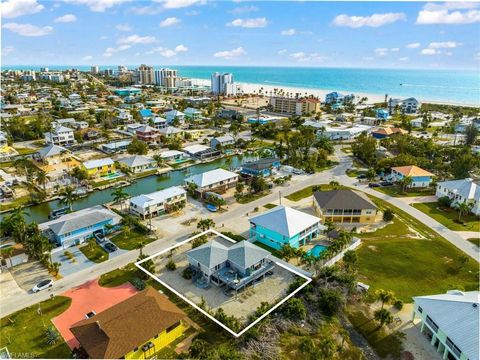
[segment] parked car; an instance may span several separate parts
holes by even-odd
[[[118,249],[117,246],[110,242],[107,242],[104,246],[104,247],[107,251],[111,253],[111,252],[115,252]]]
[[[49,288],[53,286],[53,280],[49,279],[44,279],[46,280],[43,280],[37,284],[32,288],[32,292],[36,293],[42,290]]]
[[[381,187],[380,186],[380,184],[376,183],[370,183],[367,185],[371,188]]]
[[[384,181],[380,182],[380,185],[383,186],[393,186],[394,184],[393,182],[389,181]]]
[[[206,206],[207,210],[209,210],[211,212],[217,212],[218,208],[218,207],[212,204],[207,204]]]
[[[366,179],[366,175],[365,174],[361,174],[357,176],[357,179]]]
[[[102,231],[96,231],[93,233],[95,240],[96,238],[97,243],[101,243],[105,241],[105,237]]]

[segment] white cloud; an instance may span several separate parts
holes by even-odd
[[[294,52],[296,53],[292,53],[290,56],[295,59],[300,59],[305,58],[306,55],[305,52]]]
[[[339,26],[344,26],[354,28],[359,28],[364,26],[373,27],[379,27],[388,24],[396,22],[401,20],[405,21],[407,16],[403,13],[385,13],[383,14],[373,14],[370,16],[351,16],[344,14],[336,16],[333,22],[334,25]]]
[[[37,13],[43,10],[44,6],[37,3],[37,0],[7,0],[2,2],[0,5],[0,9],[1,17],[6,18],[13,18],[25,15]]]
[[[5,23],[2,27],[9,30],[22,36],[33,37],[45,36],[53,32],[53,27],[47,26],[41,27],[29,24],[22,24],[11,22],[13,23]]]
[[[191,11],[187,11],[185,14],[188,16],[196,16],[200,14],[200,12],[196,10],[189,10]]]
[[[248,54],[247,53],[243,48],[244,47],[238,47],[238,48],[231,50],[221,51],[214,53],[214,57],[222,58],[226,59],[230,59],[238,57],[244,55]]]
[[[180,23],[181,21],[181,20],[175,17],[169,17],[160,22],[160,27],[167,27],[175,25]]]
[[[399,61],[404,62],[409,60],[409,58],[407,57],[402,57],[398,59]]]
[[[123,38],[120,39],[116,42],[119,44],[127,44],[131,45],[140,44],[147,44],[152,43],[156,41],[156,38],[152,36],[140,36],[136,34]]]
[[[130,25],[126,24],[119,24],[115,26],[116,29],[120,31],[127,32],[132,31],[132,27]]]
[[[406,45],[406,48],[415,49],[415,48],[419,48],[421,45],[420,43],[416,42],[414,43],[410,43]]]
[[[475,60],[480,60],[480,52],[477,52],[474,56]]]
[[[176,55],[176,52],[173,50],[169,49],[165,49],[165,50],[160,51],[160,55],[164,57],[168,57],[166,58],[172,57]]]
[[[428,48],[438,49],[441,48],[455,48],[462,45],[460,43],[452,41],[447,41],[445,42],[431,42],[428,46]]]
[[[73,14],[65,14],[65,15],[58,17],[54,20],[55,22],[60,23],[68,23],[75,22],[77,19],[75,15]]]
[[[280,55],[284,55],[288,52],[287,51],[286,49],[282,49],[278,51],[278,54]]]
[[[398,48],[391,48],[390,51],[393,52],[398,52],[401,50]]]
[[[116,48],[114,48],[110,47],[106,49],[103,55],[106,57],[110,57],[111,56],[115,53],[127,50],[127,49],[131,48],[131,45],[125,44],[126,45],[121,45]]]
[[[1,51],[3,56],[7,56],[12,53],[15,52],[15,48],[12,46],[7,46],[1,49]]]
[[[262,17],[263,18],[256,18],[242,19],[240,18],[236,19],[229,23],[227,23],[227,26],[239,27],[248,28],[262,28],[267,26],[268,22],[266,18]]]
[[[181,44],[179,45],[177,45],[174,50],[176,51],[174,52],[184,52],[188,51],[188,49],[185,45]]]
[[[104,35],[103,35],[99,37],[99,40],[104,40],[108,39],[108,36]]]
[[[290,57],[298,61],[299,62],[320,62],[326,59],[327,58],[315,52],[313,53],[306,53],[302,51],[298,52],[297,52],[290,54]]]
[[[292,36],[296,34],[296,30],[292,28],[284,30],[281,31],[281,35],[286,36]]]
[[[87,55],[83,57],[82,60],[84,61],[88,61],[93,59],[93,56],[89,55]]]
[[[440,53],[440,52],[435,49],[427,48],[426,49],[422,49],[421,52],[422,55],[427,55],[431,56],[432,55],[436,55]]]
[[[417,24],[468,24],[480,22],[480,11],[476,9],[479,5],[474,2],[447,2],[445,3],[427,3],[418,14],[416,21]]]
[[[105,10],[115,6],[118,5],[132,1],[133,0],[63,0],[68,3],[72,3],[78,5],[84,5],[88,7],[91,11],[96,12],[104,12]]]
[[[230,11],[229,12],[236,15],[239,15],[252,12],[256,12],[260,9],[258,7],[254,6],[244,6],[240,7],[237,7],[233,9]]]
[[[158,2],[162,2],[165,9],[175,9],[188,7],[194,5],[202,5],[206,3],[206,1],[204,0],[167,0],[163,1],[156,1]]]
[[[389,51],[389,49],[387,48],[376,48],[375,50],[374,48],[374,52],[377,56],[381,56],[382,57],[387,55]]]

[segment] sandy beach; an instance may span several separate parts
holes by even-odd
[[[339,90],[333,89],[298,88],[286,86],[249,83],[238,82],[242,85],[244,93],[249,94],[258,94],[261,89],[263,94],[268,95],[273,94],[274,90],[283,90],[283,92],[293,94],[299,93],[303,96],[308,95],[306,96],[312,95],[321,99],[324,100],[327,93]],[[379,94],[363,93],[353,92],[357,99],[365,97],[368,99],[367,103],[370,104],[375,103],[384,102],[385,98],[384,94]],[[456,105],[465,106],[478,107],[480,104],[473,104],[459,103],[444,101],[439,101],[424,99],[418,99],[420,102],[436,104]],[[210,86],[210,80],[204,79],[194,79],[198,85]],[[405,98],[402,96],[398,96],[389,93],[389,98]],[[345,94],[351,93],[346,91],[338,91]]]

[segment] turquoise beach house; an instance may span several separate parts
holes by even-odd
[[[320,222],[320,218],[310,215],[283,205],[280,205],[272,209],[249,219],[250,225],[250,238],[254,241],[260,242],[274,249],[280,250],[284,245],[288,244],[294,248],[298,248],[306,244],[320,234],[326,228]]]

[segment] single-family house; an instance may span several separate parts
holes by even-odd
[[[184,160],[188,158],[188,155],[181,151],[175,150],[168,150],[161,153],[160,152],[160,156],[164,161],[169,162],[181,162],[186,161]]]
[[[233,137],[229,135],[224,135],[226,136],[221,136],[212,138],[210,142],[210,147],[214,149],[220,149],[226,146],[234,145],[235,141]]]
[[[346,101],[352,100],[354,99],[354,95],[353,94],[345,95],[338,92],[332,92],[325,95],[325,103],[328,104],[342,104]]]
[[[181,124],[184,123],[185,118],[185,114],[182,112],[178,110],[172,110],[165,113],[164,114],[168,124],[170,124],[175,120],[179,120],[177,121]]]
[[[161,141],[161,135],[160,130],[157,129],[149,125],[143,125],[134,130],[136,131],[136,135],[138,139],[148,144],[159,144]]]
[[[196,191],[202,195],[205,192],[212,192],[223,193],[229,189],[235,187],[238,181],[239,174],[234,173],[220,168],[191,176],[184,180],[186,186],[189,186],[189,184],[194,184],[196,187]]]
[[[168,125],[168,123],[166,119],[158,116],[156,116],[151,120],[151,124],[154,128],[158,129],[162,129],[167,127]]]
[[[467,127],[471,126],[473,124],[479,131],[480,129],[480,118],[473,118],[475,119],[469,118],[464,118],[466,119],[462,119],[459,123],[455,125],[454,130],[457,133],[463,133],[466,131]]]
[[[171,138],[182,138],[183,134],[183,130],[173,126],[169,126],[165,128],[162,128],[158,130],[162,137],[166,139]]]
[[[333,190],[329,191],[316,191],[313,195],[313,207],[315,212],[321,219],[324,224],[327,221],[342,224],[372,224],[379,220],[377,216],[378,210],[376,205],[369,199],[367,195],[362,192],[354,190]]]
[[[414,165],[406,166],[392,167],[391,172],[390,179],[397,182],[408,176],[412,178],[412,183],[407,187],[411,188],[428,187],[432,181],[433,174],[419,167]]]
[[[63,147],[51,144],[41,149],[33,155],[34,159],[43,163],[43,164],[50,165],[58,164],[62,162],[67,160],[71,155],[70,151]]]
[[[392,136],[397,134],[402,135],[407,133],[407,131],[397,127],[387,127],[383,128],[378,128],[374,130],[371,131],[371,135],[375,138],[377,139],[381,139]]]
[[[128,146],[131,142],[131,140],[119,140],[121,141],[109,142],[111,143],[102,144],[100,148],[103,152],[110,153],[115,153],[122,152],[126,151]]]
[[[250,237],[272,248],[279,250],[284,246],[288,244],[296,249],[302,246],[319,235],[325,228],[320,222],[320,218],[302,212],[283,205],[280,205],[258,215],[254,216],[249,219],[250,225]]]
[[[201,119],[202,117],[202,111],[198,109],[190,107],[189,107],[184,110],[184,116],[186,120],[192,121],[196,121]]]
[[[248,162],[242,164],[240,172],[242,175],[253,176],[262,176],[266,177],[272,175],[273,171],[277,169],[281,166],[280,159],[273,157],[269,157],[265,158],[261,158],[257,160]]]
[[[76,143],[76,141],[74,137],[74,133],[73,129],[60,125],[55,127],[49,132],[44,133],[44,137],[46,144],[52,144],[62,146],[70,146]]]
[[[412,320],[416,327],[422,335],[426,337],[436,352],[439,353],[439,358],[453,360],[479,360],[480,356],[479,341],[480,337],[479,326],[479,312],[480,304],[479,291],[471,291],[465,292],[457,290],[451,290],[444,294],[421,296],[413,297],[413,316]]]
[[[186,256],[188,260],[190,269],[194,270],[195,279],[219,286],[225,285],[228,289],[232,289],[236,291],[243,289],[249,284],[265,276],[267,272],[273,269],[274,264],[269,257],[269,252],[247,241],[240,241],[230,246],[226,246],[217,241],[213,240],[207,243],[186,252]]]
[[[187,201],[187,192],[181,187],[175,186],[148,194],[144,194],[131,198],[129,202],[129,212],[144,219],[158,216],[168,212],[173,205],[181,204],[184,205]]]
[[[149,121],[152,118],[153,114],[151,110],[149,109],[142,109],[138,111],[144,123]]]
[[[132,172],[136,174],[157,169],[157,162],[152,158],[147,156],[139,155],[134,155],[125,157],[118,160],[119,163],[126,167]]]
[[[108,158],[104,158],[93,160],[87,161],[82,164],[84,168],[87,172],[88,177],[92,178],[101,177],[107,176],[115,173],[115,166],[114,162],[111,158],[107,157]]]
[[[211,148],[207,146],[200,144],[193,144],[195,145],[190,145],[183,148],[183,151],[191,157],[196,159],[203,160],[217,156],[221,154],[219,150]]]
[[[146,289],[115,305],[90,317],[74,324],[70,329],[90,359],[153,359],[160,350],[182,336],[187,326],[185,322],[186,314],[181,310],[164,295],[150,286]]]
[[[389,115],[389,113],[387,109],[376,109],[376,118],[380,120],[386,121],[388,119]]]
[[[49,238],[52,243],[65,248],[79,244],[92,237],[95,232],[100,232],[105,234],[117,227],[118,227],[122,218],[114,212],[99,205],[88,208],[63,215],[56,219],[39,224],[39,229]]]
[[[146,125],[138,123],[137,123],[127,124],[126,131],[130,134],[134,135],[136,134],[136,130]]]
[[[346,125],[338,126],[327,126],[323,127],[316,132],[317,137],[326,137],[331,140],[349,140],[355,138],[361,134],[370,131],[371,126],[358,124],[351,126]]]
[[[406,114],[416,114],[419,109],[421,104],[418,100],[412,97],[405,99],[396,99],[390,98],[388,102],[388,107],[390,115],[391,113],[392,115],[397,107],[402,111],[400,112],[402,112]]]
[[[437,182],[436,197],[439,198],[446,196],[452,200],[451,206],[454,207],[459,204],[464,203],[472,204],[471,212],[476,215],[480,215],[480,183],[477,182],[470,178],[454,180],[449,181]]]

